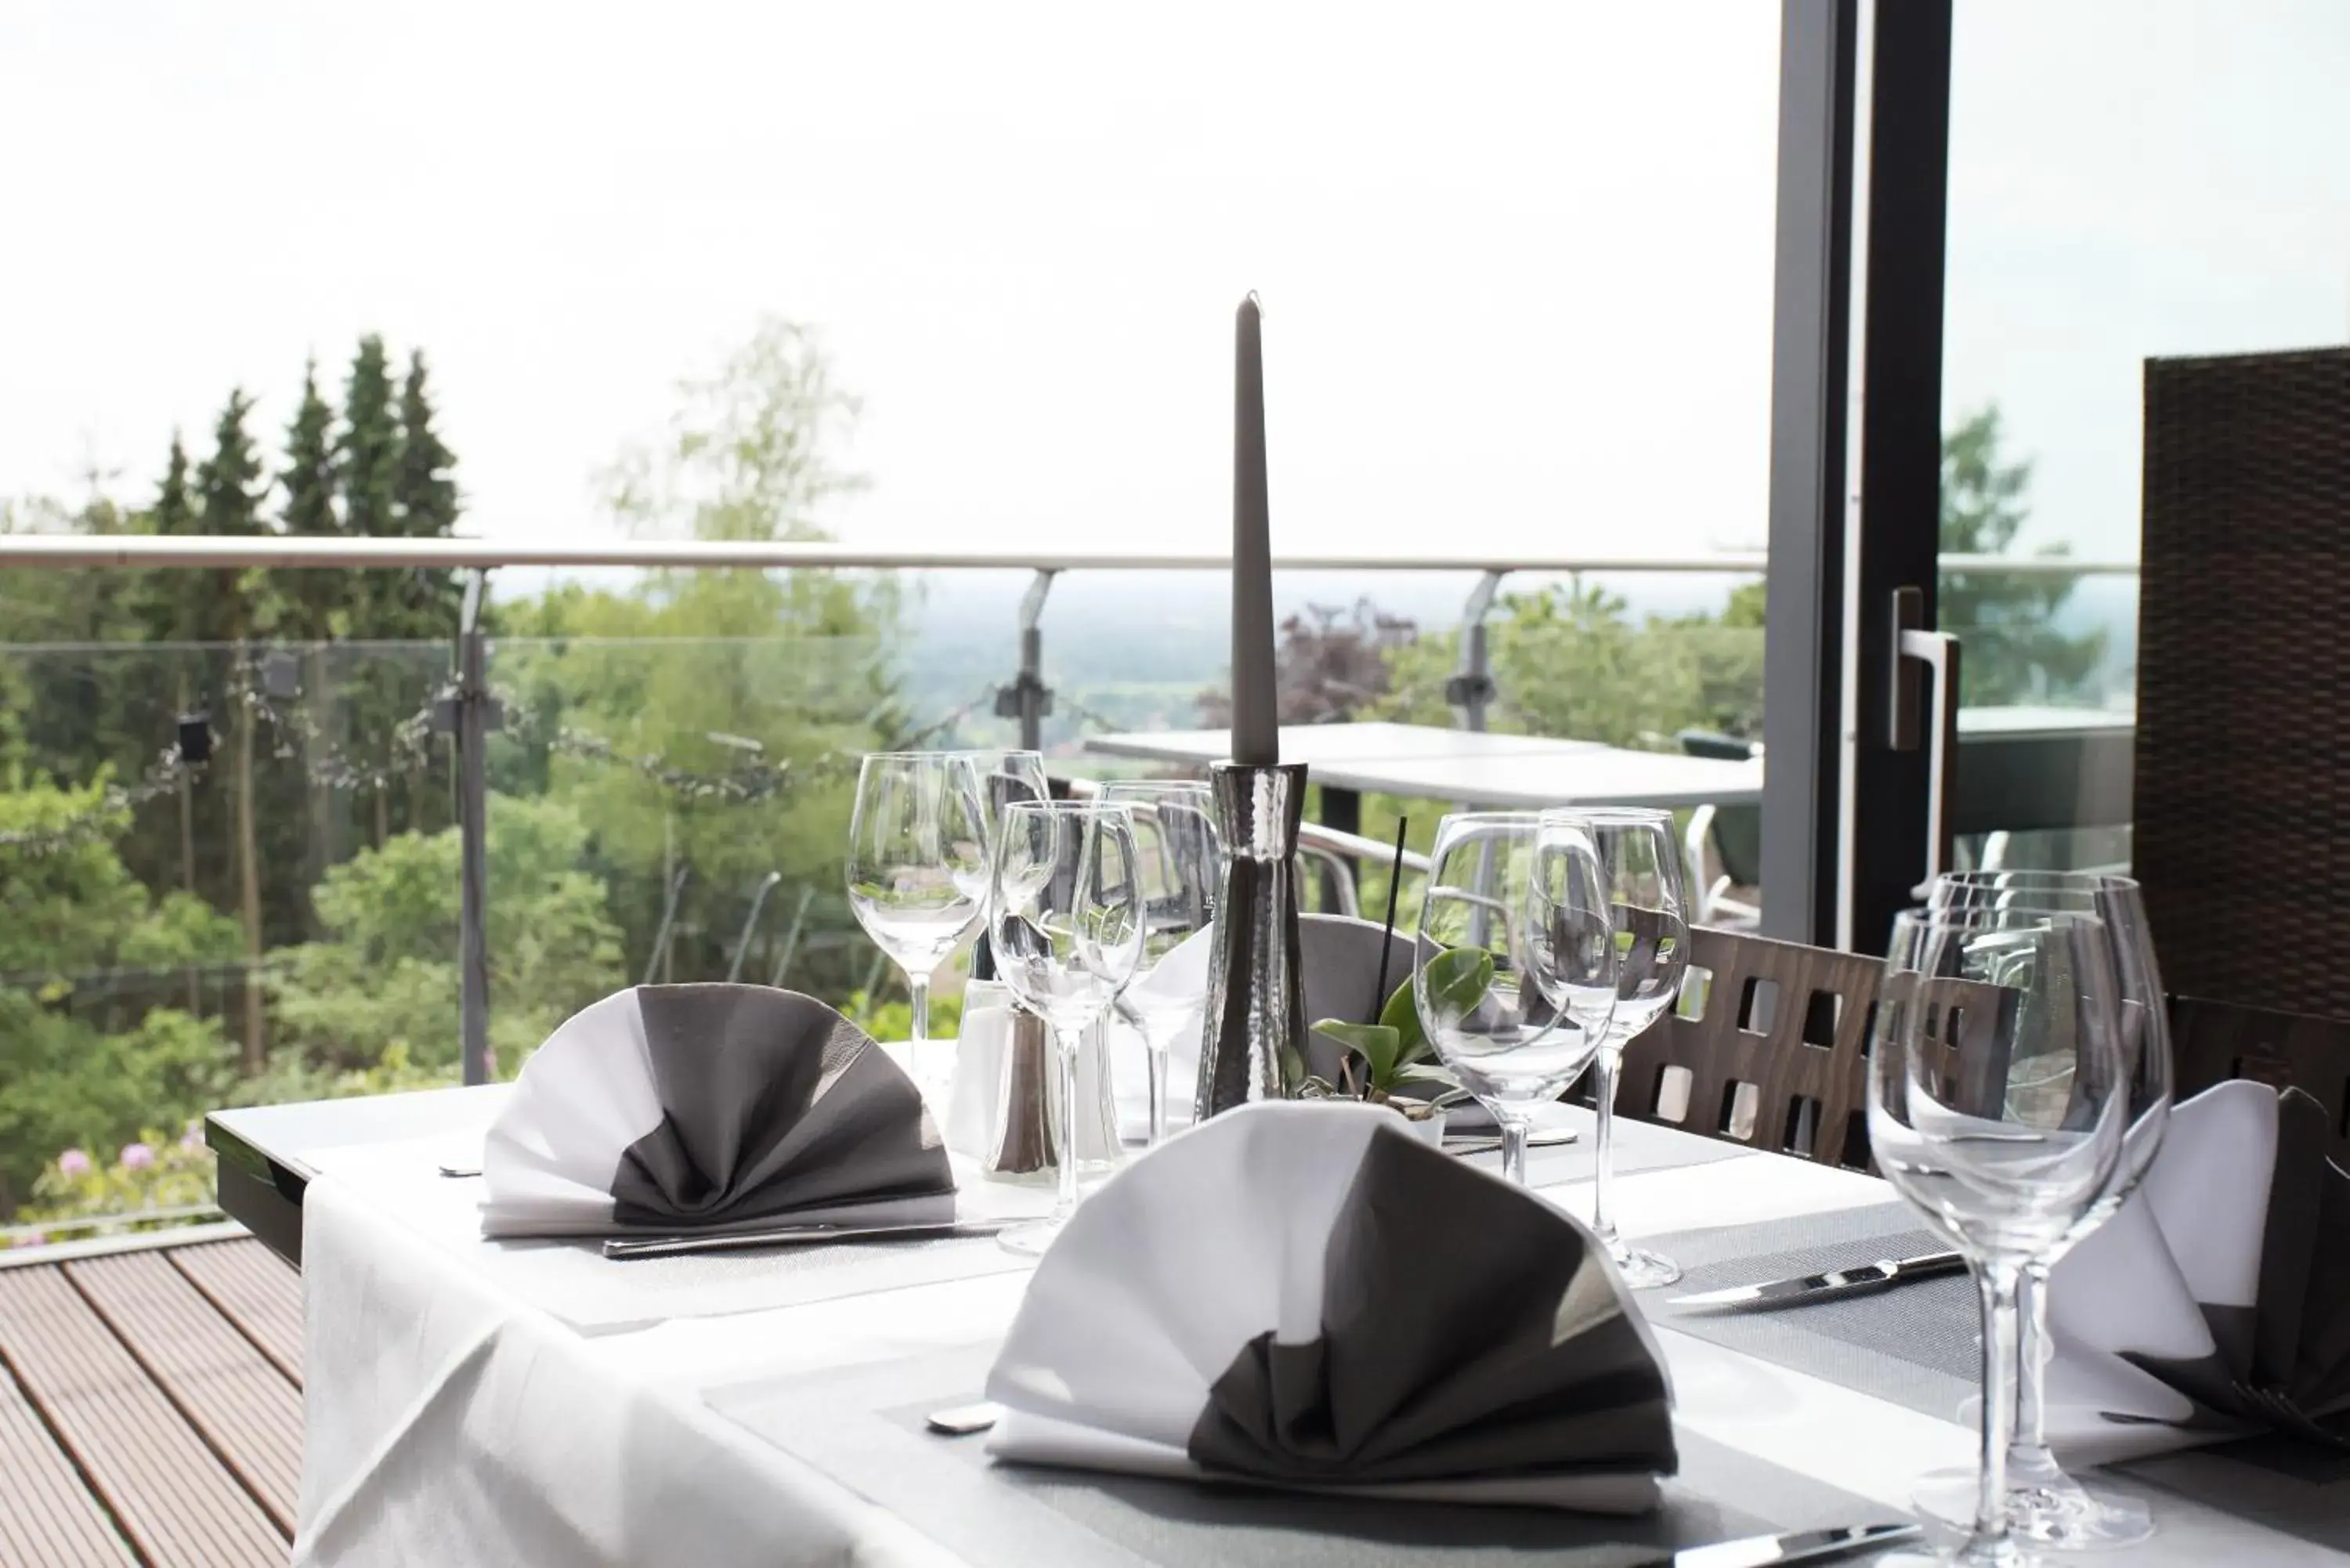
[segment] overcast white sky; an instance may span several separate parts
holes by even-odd
[[[1778,6],[1768,0],[1445,6],[806,4],[8,4],[0,21],[0,494],[69,491],[91,454],[143,495],[175,422],[200,440],[231,384],[255,391],[274,436],[314,349],[335,382],[362,330],[428,351],[477,534],[543,540],[605,531],[588,478],[626,440],[658,427],[676,376],[709,365],[767,311],[817,324],[868,410],[851,460],[875,484],[833,520],[853,540],[1059,545],[1221,539],[1229,506],[1230,311],[1251,286],[1265,297],[1276,548],[1440,546],[1469,531],[1507,550],[1701,550],[1763,536]],[[2039,468],[2040,529],[2093,554],[2135,553],[2138,360],[2146,354],[2342,342],[2350,322],[2350,7],[2327,0],[1961,0],[1954,141],[1949,405],[1998,399]]]

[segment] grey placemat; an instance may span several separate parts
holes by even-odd
[[[1559,1568],[1623,1568],[1669,1549],[1779,1530],[1843,1525],[1884,1516],[1886,1511],[1840,1490],[1684,1431],[1679,1436],[1682,1468],[1658,1514],[1628,1519],[1530,1509],[1342,1500],[1105,1474],[997,1465],[985,1456],[983,1438],[941,1438],[922,1429],[928,1411],[972,1400],[994,1352],[990,1345],[926,1358],[712,1390],[706,1397],[722,1413],[898,1516],[979,1568],[1367,1568],[1402,1563],[1442,1568],[1525,1563],[1533,1552]]]
[[[1656,1323],[1931,1416],[1953,1420],[1979,1383],[1979,1316],[1975,1289],[1964,1274],[1932,1278],[1883,1291],[1777,1310],[1679,1308],[1671,1297],[1946,1250],[1947,1242],[1919,1227],[1915,1211],[1899,1202],[1644,1239],[1642,1245],[1679,1262],[1685,1273],[1679,1285],[1640,1294],[1640,1304]]]
[[[596,1240],[487,1240],[479,1233],[480,1179],[450,1179],[438,1176],[433,1145],[395,1144],[330,1152],[319,1162],[322,1175],[360,1186],[378,1209],[459,1261],[466,1271],[587,1334],[603,1334],[676,1319],[728,1315],[1026,1269],[1034,1261],[1005,1252],[991,1236],[786,1247],[619,1261],[604,1258]],[[965,1199],[973,1210],[1035,1200],[983,1188]]]
[[[1972,1282],[1964,1275],[1941,1276],[1883,1291],[1777,1310],[1677,1308],[1669,1297],[1942,1250],[1948,1243],[1918,1227],[1914,1211],[1898,1202],[1754,1224],[1681,1232],[1644,1241],[1684,1265],[1682,1283],[1639,1298],[1653,1321],[1766,1361],[1953,1422],[1980,1387],[1979,1309]],[[2254,1521],[2317,1545],[2350,1552],[2350,1456],[2294,1440],[2260,1438],[2117,1465],[2109,1473],[2230,1518]],[[2158,1516],[2194,1525],[2155,1496]]]

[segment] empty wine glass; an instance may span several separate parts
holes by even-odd
[[[1055,1065],[1049,1116],[1057,1132],[1058,1200],[1049,1219],[1007,1231],[1000,1240],[1008,1250],[1029,1254],[1044,1251],[1077,1203],[1076,1065],[1083,1033],[1100,1022],[1138,968],[1144,944],[1143,880],[1132,819],[1127,808],[1093,802],[1041,801],[1007,804],[999,821],[989,898],[989,930],[1000,976],[1019,1006],[1043,1019],[1050,1034]]]
[[[914,1076],[926,1096],[938,1093],[942,1075],[931,1060],[928,1008],[931,976],[979,919],[986,882],[987,832],[981,805],[969,783],[971,774],[946,753],[882,753],[867,755],[860,767],[845,874],[851,909],[869,938],[905,972],[910,991],[911,1020],[910,1051]]]
[[[1145,947],[1135,981],[1120,993],[1116,1005],[1119,1015],[1131,1023],[1145,1044],[1149,1084],[1149,1147],[1156,1147],[1166,1138],[1168,1061],[1172,1043],[1204,1012],[1205,991],[1179,981],[1159,989],[1151,982],[1169,954],[1211,925],[1221,889],[1222,852],[1210,786],[1202,783],[1176,781],[1115,781],[1103,784],[1097,797],[1103,804],[1126,806],[1133,817],[1148,896]]]
[[[2015,1426],[2019,1283],[2024,1269],[2061,1250],[2106,1193],[2121,1153],[2131,1103],[2119,1024],[2119,971],[2112,926],[2091,913],[1925,909],[1897,919],[1871,1033],[1867,1117],[1876,1162],[1890,1184],[1970,1261],[1982,1307],[1982,1415],[1973,1518],[1965,1538],[1939,1559],[1911,1553],[1889,1561],[1908,1563],[1936,1561],[2014,1568],[2038,1561],[2010,1525],[2005,1465]]]
[[[1423,1030],[1442,1062],[1492,1115],[1502,1132],[1504,1177],[1523,1185],[1533,1106],[1554,1098],[1589,1064],[1597,1033],[1567,1015],[1545,993],[1539,966],[1553,944],[1573,944],[1588,961],[1595,948],[1588,930],[1571,932],[1565,922],[1539,940],[1531,937],[1539,815],[1530,812],[1448,814],[1439,825],[1420,911],[1412,993]],[[1596,860],[1578,869],[1562,839],[1552,869],[1563,888],[1580,880],[1583,891],[1560,895],[1587,909],[1600,898]],[[1599,982],[1606,997],[1614,996],[1612,968]],[[1608,944],[1599,942],[1597,962],[1611,964]]]
[[[2045,1440],[2044,1391],[2049,1351],[2047,1274],[2058,1256],[2118,1210],[2141,1180],[2162,1144],[2173,1096],[2173,1075],[2165,995],[2138,885],[2127,877],[2093,872],[1985,870],[1946,874],[1929,890],[1929,907],[1949,919],[1977,915],[1990,944],[2000,944],[1999,924],[2024,912],[2095,916],[2106,921],[2115,940],[2119,1034],[2128,1103],[2128,1123],[2112,1179],[2065,1241],[2050,1254],[2027,1263],[2021,1277],[2017,1431],[2007,1458],[2008,1516],[2012,1528],[2032,1540],[2063,1550],[2131,1544],[2150,1537],[2155,1528],[2147,1505],[2133,1499],[2090,1490],[2062,1471]],[[1971,1519],[1975,1474],[1967,1470],[1936,1473],[1920,1484],[1918,1500],[1923,1510],[1950,1523]],[[2011,964],[2032,961],[2037,944],[2008,939]]]
[[[1613,1007],[1605,1014],[1580,1012],[1575,1016],[1598,1041],[1593,1067],[1596,1114],[1593,1231],[1604,1243],[1627,1283],[1638,1289],[1668,1285],[1681,1278],[1679,1265],[1653,1251],[1630,1247],[1619,1238],[1609,1210],[1614,1109],[1624,1045],[1675,1003],[1687,961],[1689,928],[1679,843],[1669,813],[1642,808],[1558,808],[1541,814],[1544,842],[1587,843],[1598,860],[1617,964]]]
[[[1040,752],[1014,749],[963,749],[947,753],[967,773],[967,786],[976,793],[992,848],[1003,809],[1012,802],[1051,799],[1050,787]],[[973,955],[972,979],[988,980],[995,977],[983,923]],[[974,896],[984,905],[993,854],[979,866]]]

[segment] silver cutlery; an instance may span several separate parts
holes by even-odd
[[[481,1177],[484,1173],[482,1167],[477,1165],[470,1166],[445,1162],[439,1165],[439,1174],[445,1179],[469,1179]]]
[[[926,1426],[933,1433],[943,1436],[961,1437],[972,1435],[991,1429],[1003,1415],[1003,1407],[995,1402],[983,1400],[966,1405],[944,1408],[931,1413],[926,1417]]]
[[[602,1255],[613,1259],[639,1259],[696,1252],[785,1245],[810,1245],[846,1241],[912,1240],[991,1236],[1020,1221],[1010,1220],[993,1220],[867,1225],[783,1225],[757,1231],[607,1239],[602,1244]]]
[[[1760,1304],[1789,1304],[1887,1288],[1906,1282],[1966,1272],[1965,1257],[1955,1251],[1942,1251],[1898,1260],[1887,1259],[1857,1268],[1695,1293],[1669,1299],[1669,1305],[1721,1306]]]
[[[1764,1568],[1768,1565],[1818,1562],[1866,1551],[1873,1551],[1918,1538],[1923,1532],[1916,1523],[1881,1523],[1870,1525],[1752,1537],[1678,1551],[1636,1563],[1632,1568]]]

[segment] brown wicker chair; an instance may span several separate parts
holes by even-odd
[[[2167,980],[2175,992],[2199,998],[2350,1018],[2350,348],[2147,362],[2134,858]],[[2339,1110],[2339,1081],[2324,1097]]]
[[[2169,1006],[2178,1096],[2182,1098],[2220,1082],[2240,1078],[2303,1089],[2328,1109],[2330,1131],[2327,1152],[2338,1163],[2350,1169],[2350,1022],[2175,995]]]

